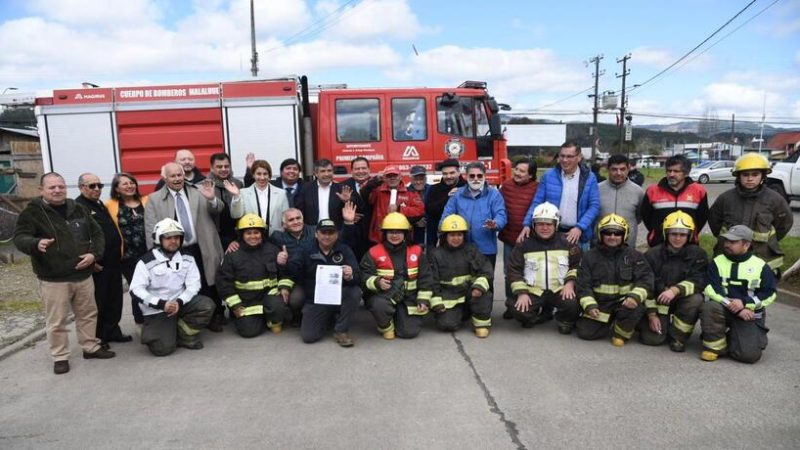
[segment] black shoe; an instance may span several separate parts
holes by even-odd
[[[207,325],[207,329],[213,332],[218,333],[223,331],[223,326],[218,322],[213,320]]]
[[[121,334],[114,337],[108,340],[111,342],[115,342],[122,343],[131,342],[134,338],[130,335]]]
[[[669,343],[669,347],[671,351],[676,352],[684,352],[685,350],[685,345],[682,343],[676,340],[671,340]]]
[[[354,342],[347,332],[343,332],[341,333],[337,332],[333,334],[337,343],[342,347],[354,347]]]
[[[61,361],[55,361],[53,370],[56,375],[64,374],[68,372],[69,372],[70,368],[69,363],[66,359]]]
[[[503,314],[502,317],[504,320],[510,320],[514,317],[512,312],[510,308],[507,308]]]
[[[99,349],[94,352],[90,353],[83,351],[83,359],[108,359],[112,358],[116,356],[115,352],[100,347]]]
[[[566,324],[559,324],[558,327],[558,332],[563,335],[568,335],[572,333],[573,327],[572,325]]]
[[[177,342],[177,346],[193,350],[197,350],[205,348],[202,342],[203,341],[197,340],[193,341],[179,341]]]
[[[106,341],[101,341],[99,344],[102,349],[105,350],[110,350],[110,344]]]
[[[532,322],[527,321],[521,323],[522,328],[524,328],[529,329],[534,327],[534,323]]]

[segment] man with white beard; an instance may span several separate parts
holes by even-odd
[[[469,223],[468,242],[473,242],[478,248],[491,262],[494,270],[497,253],[497,234],[507,224],[507,214],[504,201],[499,191],[486,183],[485,172],[485,166],[480,162],[473,162],[466,165],[467,179],[467,185],[458,189],[457,193],[450,198],[445,206],[442,217],[447,217],[452,214],[458,214]]]

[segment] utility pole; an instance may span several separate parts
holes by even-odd
[[[596,156],[596,148],[599,135],[598,124],[598,90],[599,76],[605,73],[599,70],[599,62],[605,57],[601,54],[594,57],[589,62],[595,63],[594,76],[594,94],[589,96],[594,98],[593,115],[592,140],[591,161],[594,161]]]
[[[626,99],[625,95],[626,89],[626,77],[631,72],[627,68],[627,60],[631,59],[631,54],[628,54],[615,62],[623,64],[622,74],[616,74],[616,78],[622,78],[621,99],[620,107],[619,132],[619,146],[618,153],[623,155],[624,139],[625,119]]]
[[[254,15],[254,0],[250,0],[251,36],[251,48],[252,52],[251,63],[251,72],[253,77],[257,77],[258,73],[258,54],[256,50],[255,24]]]

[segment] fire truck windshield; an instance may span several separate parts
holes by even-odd
[[[471,97],[465,97],[449,96],[447,97],[437,97],[437,112],[438,130],[440,133],[474,139],[476,137],[475,126],[475,99]]]

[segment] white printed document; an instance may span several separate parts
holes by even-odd
[[[316,282],[314,303],[326,305],[341,305],[342,287],[343,279],[342,266],[334,265],[317,265]]]

